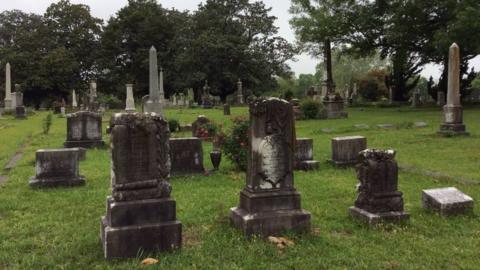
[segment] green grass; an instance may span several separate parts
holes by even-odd
[[[300,121],[296,123],[298,137],[314,138],[315,158],[321,161],[321,168],[316,172],[295,172],[295,186],[302,194],[302,207],[312,213],[312,232],[304,235],[286,234],[295,241],[295,245],[282,250],[261,239],[247,240],[235,229],[230,226],[228,220],[228,209],[238,204],[238,194],[245,184],[245,174],[233,171],[233,166],[223,159],[220,171],[208,176],[182,177],[172,178],[173,196],[177,202],[177,217],[183,224],[184,247],[173,253],[150,254],[160,262],[145,269],[363,269],[476,269],[479,263],[480,229],[477,209],[473,215],[447,218],[422,210],[420,199],[422,189],[436,187],[455,186],[473,197],[477,202],[480,198],[480,124],[478,120],[480,109],[466,109],[465,122],[471,137],[443,138],[434,135],[440,123],[441,114],[439,109],[377,108],[351,108],[349,119]],[[34,175],[34,153],[36,149],[61,147],[65,139],[66,119],[54,117],[49,136],[41,134],[41,122],[47,113],[43,112],[22,121],[7,118],[0,121],[0,165],[4,165],[20,145],[25,144],[25,155],[15,168],[8,173],[8,181],[0,187],[0,269],[139,269],[141,258],[109,262],[104,259],[99,237],[100,216],[105,214],[105,198],[110,192],[110,159],[108,149],[87,151],[87,161],[81,162],[81,173],[88,179],[85,187],[33,190],[28,187],[28,179]],[[403,225],[388,225],[372,230],[352,220],[347,213],[347,208],[354,203],[356,178],[354,169],[335,169],[325,161],[331,156],[330,141],[333,136],[366,135],[369,147],[396,149],[399,165],[413,167],[420,171],[435,171],[450,177],[434,178],[422,174],[400,171],[399,178],[400,189],[404,194],[405,208],[411,215],[410,221]],[[179,120],[182,124],[191,123],[198,114],[203,114],[228,127],[231,121],[218,110],[166,110],[167,117]],[[376,128],[376,124],[395,123],[399,128],[386,130]],[[204,148],[206,168],[212,168],[208,154],[211,147],[208,143]],[[425,128],[409,128],[414,121],[425,121],[430,125]],[[247,115],[247,108],[232,108],[232,115]],[[370,129],[356,130],[354,124],[368,124]],[[332,133],[322,132],[323,128],[334,128]],[[461,183],[462,178],[472,180],[469,184]],[[107,115],[104,119],[104,129],[108,122]],[[176,136],[189,136],[188,132]]]

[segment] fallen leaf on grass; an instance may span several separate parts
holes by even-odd
[[[148,258],[144,259],[141,263],[141,265],[150,265],[158,263],[158,260],[153,258]]]
[[[275,244],[278,248],[282,249],[288,246],[294,245],[294,242],[291,240],[287,238],[283,237],[279,237],[269,236],[268,239],[271,243]]]

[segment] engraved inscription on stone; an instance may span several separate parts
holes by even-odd
[[[445,122],[448,123],[454,123],[455,121],[455,117],[453,112],[446,112],[445,115]]]
[[[82,122],[80,121],[76,121],[76,119],[72,119],[71,131],[70,135],[71,134],[73,140],[81,140],[82,138]]]
[[[97,139],[101,136],[99,136],[100,133],[97,121],[93,121],[89,119],[89,120],[86,121],[86,130],[87,138],[90,139]]]
[[[134,131],[130,133],[130,148],[129,165],[131,169],[128,171],[129,177],[126,178],[132,181],[140,181],[151,180],[149,174],[149,150],[155,151],[152,149],[148,149],[148,138],[145,134],[141,132],[136,132]]]
[[[282,139],[281,135],[272,135],[264,138],[259,146],[260,153],[262,158],[261,168],[263,177],[260,187],[263,189],[267,189],[278,188],[280,184],[286,174],[287,167],[286,160],[286,149]]]

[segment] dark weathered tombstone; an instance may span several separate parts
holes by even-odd
[[[313,160],[313,139],[309,138],[296,138],[295,157],[295,164],[294,166],[295,170],[314,170],[319,168],[319,161]]]
[[[355,218],[372,226],[384,221],[401,221],[409,218],[408,214],[404,212],[402,193],[398,189],[398,166],[395,160],[395,151],[391,150],[383,150],[367,149],[360,152],[358,156],[360,160],[356,166],[357,177],[360,182],[358,189],[358,196],[355,202],[355,206],[350,207],[350,214]]]
[[[441,91],[437,91],[437,106],[442,106],[442,108],[445,104],[445,92]]]
[[[87,111],[82,111],[67,115],[67,139],[63,146],[67,148],[78,147],[90,148],[97,147],[101,147],[105,145],[104,141],[102,139],[102,119],[101,114],[93,112]]]
[[[206,124],[210,123],[210,121],[207,117],[203,115],[199,115],[196,120],[192,123],[192,137],[196,137],[201,138],[209,137],[210,134],[204,134],[204,131],[200,130],[202,129],[200,128]]]
[[[224,115],[229,115],[231,114],[230,109],[230,105],[226,103],[226,104],[223,105],[223,109]]]
[[[14,103],[15,105],[15,118],[18,119],[26,119],[27,117],[26,109],[23,102],[23,94],[21,91],[20,85],[19,84],[15,84],[15,93],[14,97],[15,101]]]
[[[435,211],[445,216],[452,215],[471,213],[473,212],[474,200],[469,196],[454,187],[449,187],[445,188],[438,188],[434,189],[422,190],[422,204],[423,208]]]
[[[246,186],[240,193],[240,205],[230,209],[230,218],[235,227],[239,228],[247,236],[255,234],[264,236],[277,235],[287,230],[303,232],[310,230],[310,213],[301,208],[301,202],[300,193],[295,190],[293,180],[294,176],[293,167],[294,163],[295,127],[292,105],[284,100],[273,98],[252,100],[249,105],[250,113],[249,145],[248,164]]]
[[[170,197],[171,187],[169,180],[170,167],[169,146],[169,139],[170,135],[167,121],[159,115],[154,113],[143,114],[137,113],[121,113],[113,115],[110,122],[112,148],[111,152],[112,164],[112,196],[107,197],[107,213],[101,220],[101,237],[105,258],[135,257],[140,252],[168,251],[181,247],[182,229],[181,223],[176,219],[176,201]]]
[[[367,139],[362,136],[347,136],[343,137],[334,137],[331,142],[332,148],[332,159],[331,161],[333,165],[338,166],[347,166],[356,165],[359,152],[367,148]]]
[[[171,171],[171,175],[198,174],[203,174],[205,171],[203,163],[203,153],[202,142],[199,138],[194,137],[190,138],[170,138],[170,149]]]
[[[79,155],[79,161],[83,161],[86,160],[86,155],[87,149],[82,147],[77,147],[75,148],[70,148],[77,151],[78,151]]]
[[[46,187],[69,186],[85,185],[85,178],[79,174],[79,153],[78,149],[42,149],[36,151],[36,175],[30,179],[29,185],[32,187]]]

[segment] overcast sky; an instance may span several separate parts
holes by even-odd
[[[290,0],[262,0],[268,7],[272,7],[272,14],[278,18],[276,24],[279,28],[279,35],[291,42],[295,41],[293,30],[290,27],[288,22],[291,17],[288,11],[290,4]],[[109,17],[113,15],[121,8],[127,4],[128,0],[71,0],[72,3],[81,3],[90,6],[92,14],[96,17],[102,18],[106,21]],[[0,0],[0,12],[5,10],[18,9],[26,12],[30,12],[39,14],[43,14],[48,6],[56,0]],[[303,73],[314,73],[317,64],[319,60],[304,54],[296,57],[298,61],[289,63],[292,69],[297,75]],[[164,7],[169,8],[173,7],[179,10],[194,10],[202,0],[156,0]],[[421,74],[427,77],[431,75],[437,78],[441,71],[439,66],[431,65],[427,65]],[[480,60],[478,56],[472,63],[478,71],[480,65]]]

